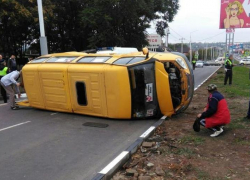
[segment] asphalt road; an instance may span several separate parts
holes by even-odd
[[[195,85],[195,89],[199,87],[203,82],[204,81],[212,74],[218,70],[219,67],[220,69],[220,66],[205,66],[202,68],[195,68],[194,73]]]
[[[7,105],[0,104],[0,180],[86,180],[91,179],[119,154],[128,147],[146,130],[157,120],[113,120],[73,114],[61,113],[40,110],[26,107],[16,111],[11,110]],[[195,88],[204,81],[211,73],[215,72],[218,67],[214,66],[201,68],[196,68],[194,72],[195,80]],[[83,126],[87,122],[94,122],[109,125],[105,128]]]
[[[110,120],[85,116],[73,114],[60,113],[38,110],[31,108],[25,108],[15,111],[11,110],[7,105],[1,105],[0,110],[1,117],[0,121],[0,180],[85,180],[93,178],[97,172],[101,170],[121,152],[131,144],[149,127],[157,120],[144,120],[140,121],[130,120]],[[94,122],[108,124],[108,127],[102,128],[83,126],[85,122]]]

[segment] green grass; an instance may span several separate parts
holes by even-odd
[[[179,142],[181,143],[188,144],[193,144],[197,146],[198,145],[200,145],[204,143],[205,141],[205,139],[200,137],[184,136],[186,137],[181,138]]]
[[[182,155],[190,158],[190,157],[194,155],[194,151],[190,150],[192,149],[186,148],[179,148],[177,149],[173,151],[171,151],[175,154]]]
[[[236,66],[234,67],[233,68],[233,79],[232,86],[226,85],[225,87],[224,83],[224,79],[225,75],[224,71],[224,67],[220,68],[217,73],[217,76],[209,81],[212,83],[217,85],[220,92],[228,94],[227,95],[227,97],[239,97],[237,96],[249,97],[250,95],[250,85],[249,72],[249,68],[245,66]]]

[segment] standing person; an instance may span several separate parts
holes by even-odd
[[[215,137],[219,135],[223,132],[223,126],[230,123],[230,113],[227,104],[226,100],[225,100],[223,95],[217,91],[217,86],[214,84],[210,84],[207,88],[209,94],[208,101],[203,113],[201,113],[197,115],[197,119],[195,123],[197,123],[213,131],[214,133],[209,136],[214,137]]]
[[[196,59],[194,59],[192,60],[193,70],[195,70],[196,63]]]
[[[228,77],[229,79],[229,85],[233,84],[232,83],[232,78],[233,74],[232,70],[233,66],[234,66],[232,62],[233,58],[233,57],[232,53],[225,61],[225,72],[224,85],[228,84],[227,83]]]
[[[8,67],[7,69],[5,60],[2,59],[2,55],[0,55],[0,79],[1,81],[2,77],[6,75],[7,73]],[[5,104],[6,102],[7,104],[7,95],[5,90],[2,85],[0,85],[1,87],[1,94],[3,98]]]
[[[16,106],[15,103],[15,97],[14,99],[15,94],[14,90],[12,86],[13,84],[16,88],[16,90],[18,94],[19,99],[21,95],[19,89],[20,83],[19,83],[16,81],[19,77],[20,76],[20,72],[16,70],[4,76],[1,80],[1,84],[6,91],[8,95],[9,93],[9,103],[12,110],[16,110],[19,109],[19,106]]]
[[[249,99],[249,103],[247,115],[245,118],[248,119],[250,119],[250,101]]]
[[[17,70],[17,64],[16,60],[15,55],[11,55],[10,59],[8,61],[8,65],[7,63],[8,69],[8,71],[9,73],[13,71]]]

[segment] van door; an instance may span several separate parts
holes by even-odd
[[[72,112],[71,103],[70,101],[69,90],[68,80],[67,73],[68,64],[54,64],[44,63],[46,64],[42,64],[38,67],[39,77],[41,87],[41,91],[43,95],[43,99],[44,103],[46,109],[56,111]]]
[[[71,64],[68,69],[68,75],[70,94],[73,112],[81,114],[91,115],[98,116],[107,117],[107,110],[104,81],[103,65],[83,64]]]

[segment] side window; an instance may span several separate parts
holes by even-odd
[[[110,56],[104,57],[93,57],[89,56],[91,57],[84,57],[77,61],[77,63],[103,63],[107,61],[107,60],[111,58]]]
[[[86,91],[86,87],[84,82],[76,82],[76,86],[77,100],[78,104],[82,106],[87,106],[87,100]]]
[[[136,57],[132,59],[128,64],[132,64],[138,62],[145,60],[145,57]]]
[[[146,58],[144,57],[123,57],[125,58],[121,58],[117,60],[112,64],[115,64],[120,65],[131,64],[142,61]]]
[[[121,58],[114,62],[113,64],[124,65],[128,63],[128,62],[132,60],[132,57],[124,57],[126,58]]]
[[[29,62],[32,63],[40,63],[44,61],[45,61],[51,57],[48,57],[44,58],[37,58]]]
[[[54,57],[50,58],[47,62],[51,62],[62,63],[66,63],[64,62],[69,63],[78,57]]]

